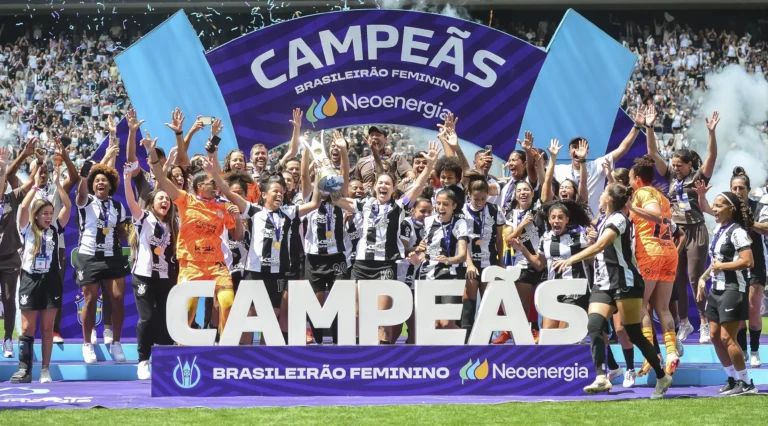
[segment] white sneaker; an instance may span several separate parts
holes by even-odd
[[[42,368],[40,375],[40,383],[42,384],[47,383],[51,383],[52,379],[48,368]]]
[[[678,358],[682,358],[684,354],[684,346],[681,340],[680,339],[676,339],[675,341],[676,343],[676,347],[675,351]]]
[[[5,339],[2,346],[3,348],[3,356],[6,358],[14,358],[15,356],[13,347],[13,343],[11,339]]]
[[[97,345],[98,343],[97,333],[95,327],[92,331],[90,339],[91,344],[93,345]]]
[[[681,342],[686,340],[686,339],[694,330],[693,326],[688,322],[682,322],[680,325],[677,335],[678,338]]]
[[[114,361],[118,363],[122,363],[126,362],[126,358],[124,353],[120,342],[115,342],[110,345],[110,353],[112,356]]]
[[[756,352],[751,352],[750,360],[750,364],[751,366],[756,368],[761,366],[761,360],[758,352],[754,351]]]
[[[605,375],[599,375],[593,383],[583,388],[584,392],[588,394],[595,394],[601,392],[607,392],[612,389],[612,385]]]
[[[700,337],[699,342],[702,344],[710,343],[711,341],[709,324],[705,324],[700,327]]]
[[[650,398],[651,399],[661,399],[665,397],[667,391],[671,386],[673,381],[672,377],[668,374],[661,378],[657,380],[657,383],[654,391]]]
[[[613,379],[618,378],[622,376],[624,372],[622,367],[619,366],[617,369],[613,370],[609,370],[607,377],[609,381],[613,381]]]
[[[63,338],[60,334],[54,333],[53,339],[53,343],[59,344],[64,343],[64,339]]]
[[[84,360],[86,364],[93,364],[97,362],[97,358],[92,344],[88,343],[84,343],[82,348],[82,352]]]
[[[138,365],[137,374],[138,379],[141,380],[147,380],[151,379],[151,377],[150,366],[149,361],[144,360],[146,361],[140,361]]]
[[[624,376],[623,387],[624,388],[630,388],[634,387],[636,379],[636,373],[634,369],[630,370],[627,370]]]
[[[105,346],[106,345],[110,345],[112,344],[114,340],[113,333],[112,329],[105,329],[103,333],[103,338]]]

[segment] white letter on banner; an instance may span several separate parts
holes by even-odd
[[[515,282],[520,276],[521,266],[514,266],[507,269],[496,266],[490,266],[483,270],[481,280],[488,283],[468,344],[473,345],[486,345],[493,331],[511,331],[516,345],[531,345],[535,344],[531,334],[528,320],[516,289]],[[498,315],[498,309],[501,304],[504,308],[504,315]]]
[[[166,321],[170,337],[176,342],[184,346],[213,346],[215,342],[216,330],[195,330],[190,328],[188,321],[187,304],[190,299],[202,297],[213,297],[215,286],[215,281],[188,281],[172,287],[167,299],[166,306]]]
[[[481,79],[473,74],[471,73],[467,74],[466,79],[477,84],[482,87],[489,88],[495,84],[497,77],[496,72],[484,63],[484,59],[488,59],[500,66],[504,65],[506,61],[494,53],[484,50],[480,50],[474,55],[473,62],[477,69],[485,74],[485,78]]]
[[[418,28],[406,26],[404,29],[403,42],[401,60],[405,62],[417,63],[422,65],[427,64],[428,60],[427,58],[414,55],[410,52],[413,50],[418,50],[427,51],[429,48],[429,44],[421,42],[414,41],[414,36],[419,36],[429,38],[433,36],[434,32],[430,30],[426,30]]]
[[[338,315],[338,345],[355,345],[355,334],[356,330],[355,323],[355,282],[350,280],[337,280],[326,298],[323,306],[321,306],[308,280],[289,281],[288,302],[288,333],[290,346],[306,346],[306,321],[308,316],[316,328],[330,328],[334,320]]]
[[[374,60],[378,59],[378,48],[388,48],[393,47],[397,44],[399,37],[397,30],[393,27],[388,25],[367,25],[368,59]],[[379,41],[377,38],[379,32],[387,33],[388,37],[384,40]]]
[[[465,285],[465,280],[418,280],[415,284],[416,302],[415,309],[416,345],[464,345],[466,330],[460,329],[435,329],[435,322],[439,320],[460,320],[462,304],[436,304],[436,296],[462,296]]]
[[[319,34],[326,65],[335,65],[335,58],[333,52],[334,48],[338,53],[343,53],[347,52],[352,44],[354,53],[355,61],[359,61],[363,60],[362,41],[360,25],[349,27],[346,34],[343,43],[336,38],[330,30],[321,31]]]
[[[273,57],[274,57],[274,49],[272,49],[258,56],[251,64],[251,70],[257,82],[265,89],[271,89],[287,81],[285,74],[282,74],[278,77],[271,80],[264,74],[262,67],[263,62]]]
[[[292,79],[298,75],[298,68],[303,65],[310,64],[316,69],[319,69],[323,67],[322,63],[307,44],[300,38],[289,41],[289,78]],[[301,51],[303,57],[299,58],[297,53]]]
[[[464,77],[464,59],[463,40],[458,37],[449,37],[429,64],[430,67],[438,68],[443,63],[449,63],[454,65],[454,74],[460,76]],[[448,55],[453,50],[453,56]]]
[[[285,346],[280,328],[263,281],[259,280],[243,280],[240,284],[225,327],[220,339],[220,346],[235,346],[239,344],[242,333],[260,331],[264,336],[265,344],[273,346]],[[253,303],[257,316],[249,316],[248,313]]]
[[[587,293],[587,279],[560,279],[545,281],[537,286],[534,299],[538,313],[544,317],[549,319],[567,322],[568,328],[552,329],[541,329],[539,345],[559,345],[574,344],[580,341],[587,333],[588,314],[578,306],[558,302],[557,297],[563,295],[583,295]]]
[[[409,286],[405,283],[393,280],[359,280],[359,339],[360,345],[378,345],[379,340],[378,335],[379,326],[389,326],[401,324],[410,317],[413,307],[413,297]],[[378,304],[379,296],[389,296],[393,302],[391,308],[386,310],[378,310]]]

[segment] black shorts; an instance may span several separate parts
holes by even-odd
[[[43,274],[32,274],[22,271],[19,289],[19,303],[21,311],[38,311],[61,308],[62,304],[63,287],[59,273],[58,268],[54,268],[47,273]]]
[[[363,280],[393,280],[397,278],[396,261],[381,261],[361,260],[357,259],[355,263],[352,272],[351,279],[356,281]]]
[[[616,300],[638,298],[643,299],[644,295],[644,287],[625,287],[618,289],[600,290],[594,287],[589,297],[589,304],[596,303],[608,304],[616,307]]]
[[[264,273],[249,271],[244,271],[244,280],[260,280],[264,282],[268,294],[273,308],[280,308],[282,301],[282,294],[284,290],[287,290],[287,280],[284,276],[284,274],[278,274]]]
[[[243,278],[243,272],[238,270],[238,271],[231,272],[230,275],[232,280],[233,286],[235,293],[237,292],[240,283]]]
[[[319,255],[307,254],[305,268],[307,281],[309,281],[315,293],[331,289],[337,279],[344,279],[348,271],[346,256],[342,253],[330,255]]]
[[[535,286],[542,282],[542,272],[536,270],[531,268],[521,270],[520,276],[516,282],[517,283],[526,283]]]
[[[96,284],[106,280],[112,280],[127,277],[131,272],[129,262],[127,257],[121,255],[99,258],[96,256],[78,253],[74,263],[75,267],[76,281],[78,285]]]
[[[588,292],[583,295],[564,295],[558,296],[557,301],[561,303],[578,306],[587,311],[590,300],[590,293]]]
[[[706,318],[710,321],[722,324],[727,322],[740,321],[744,321],[748,319],[749,311],[749,298],[747,292],[740,292],[736,290],[711,290],[707,298],[705,313]]]

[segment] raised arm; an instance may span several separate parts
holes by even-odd
[[[706,193],[713,187],[710,185],[708,186],[703,180],[699,180],[694,183],[694,188],[698,195],[698,200],[701,211],[710,215],[715,217],[715,215],[706,197]]]
[[[586,158],[588,150],[588,143],[583,139],[579,141],[577,148],[576,153],[583,166],[579,168],[579,179],[577,191],[577,195],[583,202],[588,203],[589,199],[588,190],[588,180],[587,167],[585,167]],[[602,164],[606,164],[610,174],[611,165],[609,161],[606,161]]]
[[[319,187],[319,173],[316,173],[314,183],[312,199],[308,202],[303,204],[298,207],[298,213],[299,217],[302,217],[319,207],[321,202],[320,198]]]
[[[544,203],[554,199],[554,192],[552,188],[552,184],[557,156],[562,147],[558,139],[552,139],[548,150],[550,154],[549,161],[544,177],[543,186],[541,193],[541,202]]]
[[[107,165],[113,168],[115,168],[116,159],[119,153],[120,148],[116,133],[117,133],[117,128],[116,124],[112,115],[109,115],[106,121],[106,129],[108,130],[109,138],[109,146],[106,153],[104,158],[102,159],[101,164]]]
[[[67,178],[62,185],[64,191],[69,194],[78,181],[78,171],[77,167],[66,152],[62,142],[62,138],[57,137],[55,140],[55,153],[60,156],[67,168]],[[69,137],[65,134],[64,139]]]
[[[293,112],[293,119],[289,121],[293,126],[292,138],[289,143],[289,148],[284,155],[280,161],[281,170],[284,166],[286,161],[289,159],[294,157],[298,154],[300,142],[300,136],[301,126],[303,115],[303,111],[299,108],[295,108]]]
[[[653,158],[655,167],[659,174],[665,176],[668,170],[668,166],[666,162],[659,152],[655,137],[654,124],[657,118],[657,113],[654,106],[650,106],[646,112],[645,121],[647,145],[648,154]]]
[[[190,163],[188,152],[189,145],[192,137],[197,131],[201,130],[204,126],[201,120],[202,116],[198,116],[196,121],[185,138],[183,135],[183,122],[185,118],[178,106],[172,113],[172,119],[171,123],[163,123],[175,133],[175,139],[177,150],[177,156],[178,164],[183,167],[188,167]]]
[[[208,157],[203,159],[202,168],[212,178],[223,195],[242,212],[247,211],[248,202],[230,189],[228,184],[224,181],[217,158],[218,147],[212,145],[210,139],[206,144],[206,149],[208,152]],[[218,128],[215,122],[212,126],[212,137],[217,136],[221,129],[220,122]],[[214,129],[218,129],[219,131],[214,133]]]
[[[301,190],[301,202],[303,203],[305,199],[309,196],[311,188],[312,183],[310,177],[310,171],[314,164],[311,153],[305,146],[302,151],[301,166],[301,174],[300,178]]]
[[[132,217],[136,219],[140,218],[142,214],[142,210],[139,204],[136,199],[133,188],[133,185],[131,181],[132,173],[129,168],[124,166],[124,185],[126,201]]]
[[[20,186],[20,182],[16,175],[16,173],[24,162],[31,156],[35,154],[35,146],[38,140],[37,138],[32,138],[27,143],[24,150],[21,153],[11,164],[7,170],[4,177],[12,188],[17,188]]]
[[[707,156],[703,163],[702,170],[702,174],[708,178],[712,176],[717,155],[716,127],[720,120],[718,111],[713,112],[712,119],[704,117],[709,134],[707,149]]]
[[[138,121],[135,110],[129,109],[126,114],[129,129],[128,138],[126,142],[126,161],[129,163],[133,163],[138,161],[136,154],[136,142],[137,133],[140,127],[144,122],[144,120]],[[125,176],[126,182],[140,173],[142,173],[142,167],[137,167],[134,171]]]
[[[455,125],[459,118],[454,116],[451,112],[445,115],[445,119],[443,124],[438,124],[437,126],[439,130],[438,133],[438,138],[442,144],[444,153],[445,156],[449,157],[455,155],[452,143],[451,145],[447,139],[447,135],[450,129],[455,133]]]
[[[76,204],[78,207],[82,207],[86,204],[88,197],[88,192],[87,175],[83,176],[82,172],[85,168],[85,164],[79,175],[80,179],[76,196]],[[87,163],[93,163],[92,160],[87,160]]]
[[[639,107],[634,117],[635,124],[630,131],[617,148],[610,153],[613,163],[618,162],[628,151],[636,139],[640,132],[640,130],[645,122],[645,110]]]
[[[434,141],[430,141],[428,147],[428,151],[425,156],[427,163],[424,169],[415,180],[413,185],[405,195],[407,196],[410,201],[415,200],[421,193],[424,186],[429,180],[433,168],[438,156],[438,144]]]
[[[61,226],[64,227],[66,226],[70,218],[70,214],[72,205],[69,195],[68,191],[65,189],[63,184],[61,183],[60,172],[58,169],[54,169],[53,178],[55,182],[56,188],[62,203],[62,207],[57,218]]]
[[[334,131],[334,142],[336,146],[340,151],[341,169],[341,173],[343,181],[342,187],[339,191],[342,196],[347,196],[348,192],[350,176],[349,169],[349,161],[348,157],[347,144],[340,131]]]
[[[159,158],[155,149],[158,138],[151,139],[150,131],[146,131],[146,136],[142,139],[141,143],[147,151],[147,155],[149,159],[150,168],[155,177],[158,187],[166,192],[172,200],[175,200],[183,194],[174,183],[169,180],[166,174],[162,172],[162,167],[159,163]]]
[[[535,157],[533,149],[534,137],[530,131],[524,131],[524,140],[520,141],[518,138],[518,142],[524,150],[526,159],[526,166],[528,174],[528,178],[531,184],[535,186],[538,178],[537,173]]]

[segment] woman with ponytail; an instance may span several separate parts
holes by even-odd
[[[728,376],[726,383],[719,392],[724,395],[736,395],[758,392],[749,377],[743,353],[736,341],[736,337],[741,323],[749,318],[749,301],[747,291],[749,284],[749,269],[753,267],[755,262],[748,233],[752,226],[752,219],[746,202],[733,192],[724,192],[716,196],[713,202],[712,209],[717,224],[709,251],[712,264],[698,280],[697,302],[706,302],[706,314],[713,337],[712,342],[718,357]],[[709,278],[713,282],[707,295],[706,282]]]
[[[717,155],[716,127],[720,120],[719,114],[716,110],[710,118],[705,118],[709,134],[706,159],[702,163],[697,154],[686,149],[678,150],[672,155],[671,166],[658,153],[653,126],[657,116],[652,105],[646,114],[647,142],[648,153],[654,161],[655,168],[667,181],[669,186],[668,198],[671,204],[672,221],[680,227],[686,236],[685,244],[679,254],[679,259],[674,283],[678,296],[679,313],[681,322],[677,337],[683,342],[694,329],[688,319],[688,285],[693,289],[697,277],[701,276],[706,268],[707,250],[709,243],[709,237],[698,195],[695,189],[695,182],[703,180],[706,185],[712,176]],[[705,316],[705,304],[703,300],[697,304],[701,322],[699,343],[710,343],[710,333]]]
[[[62,185],[58,170],[55,170],[53,178],[62,206],[57,217],[54,217],[54,206],[49,200],[36,199],[37,186],[27,193],[19,208],[18,219],[18,229],[23,241],[21,273],[19,288],[19,296],[22,324],[21,335],[19,339],[19,369],[10,379],[11,383],[32,383],[32,364],[34,340],[38,313],[40,314],[40,330],[42,338],[42,369],[40,375],[40,383],[48,383],[52,381],[49,369],[53,343],[53,326],[57,310],[61,308],[63,289],[62,281],[59,272],[59,235],[62,235],[70,217],[71,202]],[[7,148],[1,148],[0,157],[7,161]]]

